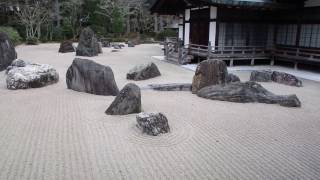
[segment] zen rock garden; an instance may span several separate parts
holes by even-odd
[[[292,75],[286,73],[275,71],[252,71],[249,82],[241,82],[239,77],[228,72],[225,61],[215,60],[205,60],[198,65],[191,83],[155,84],[150,84],[148,88],[158,91],[188,91],[202,98],[213,100],[226,101],[240,103],[250,103],[254,102],[270,104],[278,104],[285,107],[301,107],[301,103],[296,95],[275,95],[256,82],[274,82],[287,85],[301,87],[302,83],[299,79]],[[141,91],[140,87],[133,83],[129,83],[119,92],[113,71],[110,67],[100,64],[88,59],[80,58],[75,58],[66,73],[66,82],[67,88],[75,91],[106,96],[116,96],[105,112],[106,115],[123,115],[136,114],[136,125],[142,133],[149,135],[154,136],[170,132],[169,122],[166,116],[162,113],[154,113],[142,112],[142,104]],[[5,34],[0,33],[0,65],[1,69],[6,69],[7,78],[6,80],[8,89],[22,89],[42,87],[59,82],[59,73],[51,65],[34,63],[20,59],[16,59],[17,55],[11,42]],[[85,28],[81,33],[78,47],[75,49],[71,41],[65,41],[60,44],[59,53],[67,53],[76,51],[76,56],[85,56],[89,57],[96,56],[102,52],[102,46],[111,46],[116,50],[124,47],[120,44],[111,44],[108,42],[99,43],[93,31],[89,28]],[[150,63],[137,65],[130,70],[126,75],[127,80],[139,81],[151,79],[161,76],[160,70],[155,63],[151,62]],[[134,47],[136,43],[128,41],[128,47]]]

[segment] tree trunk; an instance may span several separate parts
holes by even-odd
[[[55,0],[54,5],[55,9],[54,13],[55,11],[55,16],[57,23],[57,27],[60,27],[60,23],[61,25],[60,20],[60,5],[59,0]]]
[[[156,13],[154,16],[154,32],[158,32],[158,17]]]

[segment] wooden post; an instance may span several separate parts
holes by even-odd
[[[208,44],[208,48],[207,52],[208,54],[207,55],[207,59],[210,60],[211,58],[212,48],[210,40]]]
[[[254,66],[254,59],[251,59],[251,66]]]
[[[230,67],[233,67],[234,63],[234,59],[231,59],[230,62]]]
[[[274,54],[271,58],[271,60],[270,65],[273,66],[274,66],[275,61],[275,57]]]
[[[179,38],[177,42],[178,44],[178,62],[179,64],[183,64],[184,63],[183,54],[183,40]]]
[[[294,65],[294,69],[297,70],[298,70],[298,62],[295,62]]]

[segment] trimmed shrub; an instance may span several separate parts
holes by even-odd
[[[8,35],[10,39],[14,44],[15,45],[21,44],[21,41],[22,39],[17,30],[11,27],[5,27],[1,26],[3,27],[0,26],[0,32],[6,33]]]
[[[167,30],[164,30],[157,34],[156,39],[160,41],[164,41],[166,37],[176,37],[178,36],[178,32],[175,30],[169,29],[165,29]]]
[[[26,40],[26,44],[29,45],[38,45],[39,42],[37,38],[35,37],[33,38],[27,38]]]

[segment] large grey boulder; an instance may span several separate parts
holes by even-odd
[[[76,91],[89,93],[99,95],[106,95],[106,96],[110,95],[114,96],[118,95],[119,91],[115,81],[113,72],[110,67],[101,65],[90,60],[84,59],[76,58],[71,65],[68,70],[66,76],[66,81],[68,89],[71,89]]]
[[[264,70],[260,71],[254,70],[253,72],[252,70],[250,77],[250,81],[263,82],[271,82],[272,80],[272,74],[273,72],[269,70]]]
[[[170,132],[170,128],[168,122],[168,120],[164,114],[160,113],[147,113],[141,112],[143,113],[139,113],[136,117],[137,121],[137,126],[140,130],[141,128],[142,133],[146,133],[146,134],[154,136],[158,136],[159,134],[166,133]]]
[[[300,107],[301,103],[296,95],[287,95],[282,96],[280,95],[276,95],[270,92],[264,88],[259,84],[255,82],[249,81],[251,82],[237,82],[224,85],[215,85],[206,87],[198,91],[197,95],[204,98],[208,99],[233,102],[244,103],[255,102],[271,104],[279,104],[286,107]]]
[[[59,50],[60,53],[66,53],[75,52],[75,47],[74,49],[73,42],[71,41],[65,41],[61,42]]]
[[[83,29],[80,35],[79,43],[76,51],[76,55],[79,56],[86,56],[91,57],[96,56],[98,55],[100,50],[99,47],[100,46],[95,35],[95,34],[91,28],[87,27]]]
[[[127,73],[127,79],[138,81],[140,80],[144,80],[156,77],[161,75],[161,74],[157,66],[153,63],[147,63],[149,64],[144,64],[136,66]]]
[[[200,63],[197,67],[195,74],[193,78],[192,87],[192,93],[197,93],[198,91],[204,87],[212,85],[223,84],[227,83],[227,79],[228,75],[227,66],[225,62],[220,60],[205,60]]]
[[[141,111],[141,95],[140,88],[136,85],[132,83],[129,83],[123,88],[112,103],[108,108],[106,111],[106,114],[111,115],[124,115],[136,113],[140,113]]]
[[[237,75],[230,73],[227,75],[227,83],[238,82],[240,82],[240,79]]]
[[[291,86],[302,87],[302,82],[298,78],[293,75],[287,73],[275,71],[272,74],[272,81],[282,84],[288,85]]]
[[[30,63],[23,60],[17,59],[7,68],[7,79],[6,77],[7,88],[13,90],[19,89],[36,88],[42,87],[58,82],[59,78],[59,75],[57,71],[51,66],[46,64],[42,64]]]
[[[0,32],[0,71],[5,70],[12,62],[14,60],[17,58],[17,54],[15,50],[14,45],[9,38],[5,33]]]

